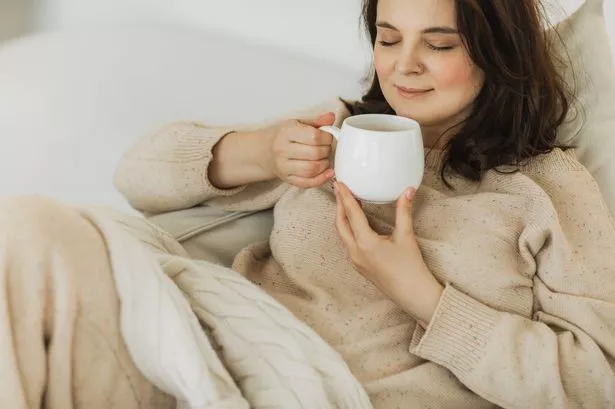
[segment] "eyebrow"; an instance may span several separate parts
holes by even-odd
[[[459,34],[458,30],[450,27],[444,26],[435,26],[422,30],[422,34],[431,34],[435,33],[442,34]],[[400,31],[396,27],[389,23],[384,21],[380,21],[376,23],[376,27],[391,29],[396,31]]]

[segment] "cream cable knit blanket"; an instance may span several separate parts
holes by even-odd
[[[324,409],[328,408],[355,409],[372,408],[369,399],[340,356],[312,330],[259,288],[232,270],[204,261],[193,261],[184,256],[182,247],[147,221],[110,211],[109,209],[81,209],[82,214],[98,227],[107,244],[116,285],[121,301],[121,326],[123,336],[133,360],[145,377],[162,390],[176,397],[179,409],[240,409],[245,408]]]

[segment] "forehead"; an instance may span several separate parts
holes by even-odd
[[[377,10],[377,21],[385,21],[395,26],[400,30],[420,30],[434,26],[445,26],[456,28],[456,17],[455,0],[379,0]]]

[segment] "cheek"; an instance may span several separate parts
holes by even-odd
[[[394,63],[393,59],[384,52],[381,51],[377,48],[374,52],[373,63],[374,61],[374,67],[380,81],[385,81],[391,74],[394,70]]]
[[[451,90],[465,90],[470,94],[475,94],[480,87],[482,82],[482,75],[477,67],[467,58],[453,58],[443,63],[433,67],[431,71],[438,87],[442,90],[446,91]]]

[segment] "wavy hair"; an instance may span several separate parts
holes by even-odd
[[[471,115],[458,126],[458,130],[446,143],[444,160],[441,172],[442,179],[448,185],[445,175],[450,170],[470,180],[479,181],[486,171],[512,165],[516,169],[526,160],[537,155],[550,152],[555,148],[571,148],[557,142],[557,130],[565,121],[571,109],[573,96],[556,64],[563,63],[563,55],[554,52],[553,43],[560,37],[549,35],[544,28],[544,8],[539,0],[455,0],[458,30],[471,59],[484,73],[484,84],[474,102]],[[395,113],[384,96],[375,74],[370,88],[360,101],[346,104],[352,115],[367,113]],[[378,0],[363,0],[362,22],[367,30],[373,47],[376,41],[376,24]]]

